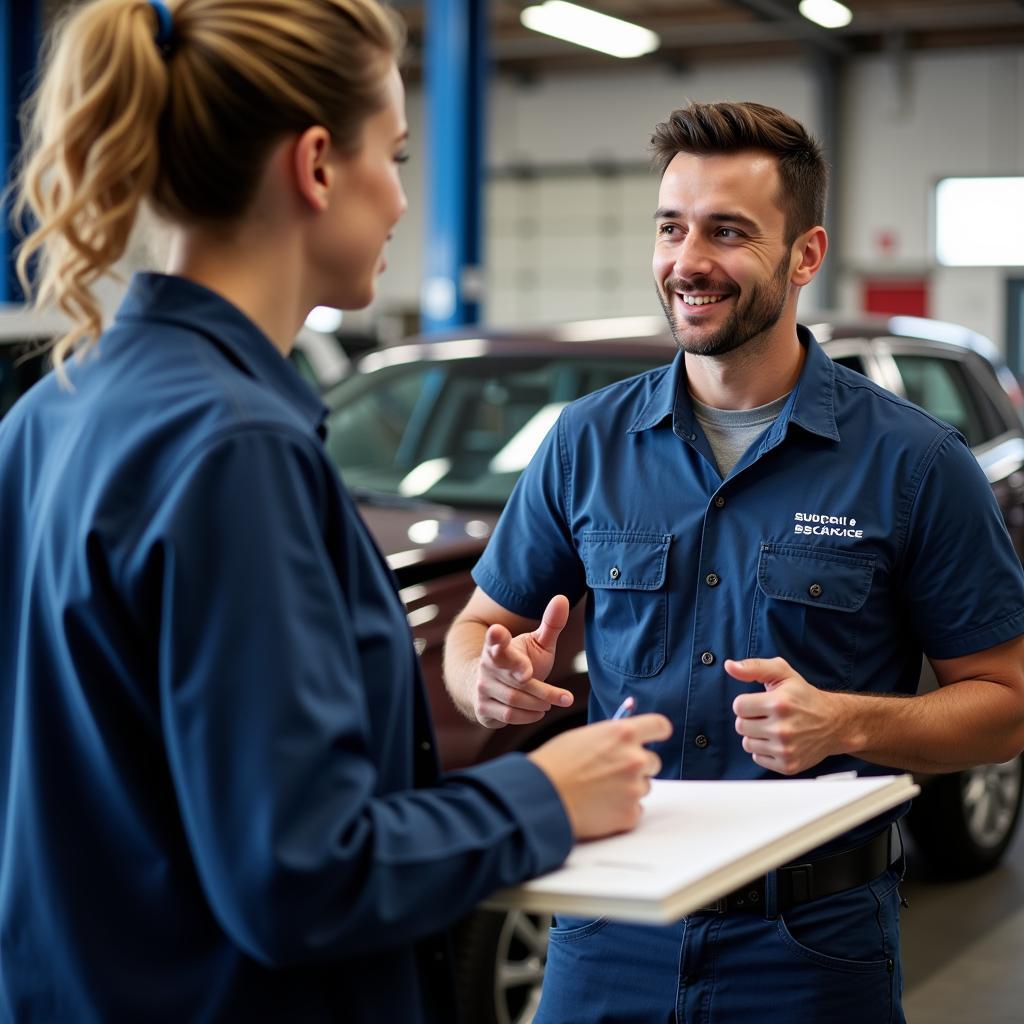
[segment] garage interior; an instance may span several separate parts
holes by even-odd
[[[670,110],[689,101],[754,100],[779,107],[803,122],[823,141],[831,167],[829,263],[801,300],[801,321],[814,322],[823,314],[925,317],[961,325],[992,340],[1013,373],[1024,379],[1024,255],[1015,262],[943,261],[937,251],[939,184],[947,179],[1024,178],[1024,0],[847,0],[854,19],[841,29],[821,28],[800,15],[795,0],[592,0],[586,6],[656,32],[658,49],[633,59],[620,59],[530,31],[520,20],[525,3],[514,0],[393,0],[410,33],[405,65],[411,161],[402,174],[410,208],[388,249],[388,266],[371,307],[341,317],[326,330],[350,358],[453,332],[534,330],[551,324],[619,319],[630,324],[659,313],[650,267],[657,182],[647,153],[651,130]],[[1024,1006],[1024,827],[1019,828],[997,867],[976,877],[953,879],[917,860],[912,839],[902,920],[906,1015],[911,1024],[1021,1024]],[[17,151],[17,104],[35,64],[40,34],[73,0],[5,0],[0,6],[6,152]],[[158,230],[150,224],[133,244],[122,270],[151,267],[162,249]],[[11,269],[15,238],[5,226],[4,302],[22,298]],[[1024,234],[1024,192],[991,231]],[[120,285],[111,281],[105,294],[110,311],[119,301]],[[529,1024],[532,1014],[524,1012],[502,1024]]]

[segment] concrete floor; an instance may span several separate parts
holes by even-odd
[[[904,894],[911,905],[901,913],[905,978],[904,1003],[908,1024],[1024,1024],[1024,829],[1022,825],[1000,868],[984,877],[960,883],[937,882],[914,866],[913,850],[909,843],[910,868]]]

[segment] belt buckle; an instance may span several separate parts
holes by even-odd
[[[734,911],[758,912],[763,908],[765,901],[765,880],[763,876],[754,880],[737,890],[731,892],[700,909],[710,913],[724,914]]]
[[[784,901],[791,905],[795,905],[806,902],[812,898],[812,889],[814,870],[812,862],[788,866],[785,873],[788,881],[788,891],[784,897],[780,896],[780,902]]]

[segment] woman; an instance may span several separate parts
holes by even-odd
[[[444,929],[492,890],[558,865],[573,839],[632,827],[658,758],[641,745],[668,735],[668,722],[650,715],[564,735],[538,751],[439,778],[416,658],[389,574],[323,451],[323,406],[283,359],[311,306],[356,307],[371,301],[385,243],[406,206],[398,175],[406,138],[396,23],[372,0],[96,0],[76,8],[54,37],[32,115],[21,189],[36,226],[19,256],[21,271],[35,267],[37,302],[58,304],[77,324],[53,351],[56,367],[0,424],[0,942],[0,1019],[43,1021],[449,1021],[453,1019]],[[120,257],[143,202],[168,223],[172,241],[169,274],[139,274],[105,334],[89,286]]]

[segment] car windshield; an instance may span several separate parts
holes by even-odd
[[[458,506],[498,508],[504,504],[518,478],[566,403],[585,394],[668,361],[647,357],[609,357],[581,351],[578,357],[488,357],[407,362],[351,377],[331,393],[326,448],[355,496],[370,500],[430,500]]]

